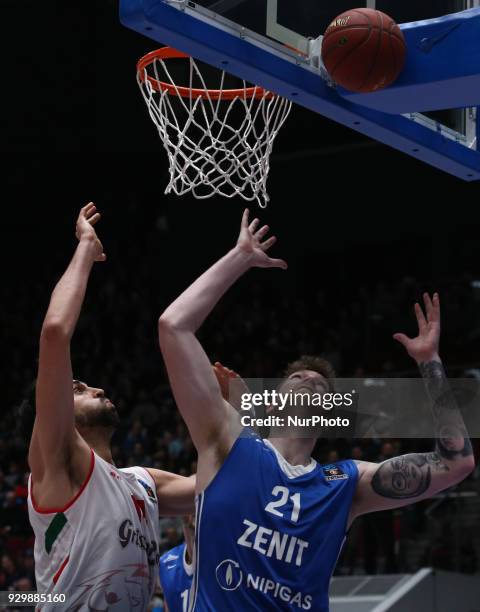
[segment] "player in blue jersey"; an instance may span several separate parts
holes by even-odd
[[[294,437],[261,439],[253,434],[245,435],[238,414],[224,399],[208,359],[195,334],[221,297],[235,281],[252,267],[288,267],[283,260],[270,258],[267,253],[276,238],[265,239],[269,228],[260,226],[257,218],[250,225],[246,209],[236,246],[192,284],[164,313],[159,319],[159,338],[173,392],[198,452],[195,572],[190,611],[302,610],[328,611],[328,584],[348,528],[357,515],[399,507],[431,496],[463,480],[474,468],[473,452],[462,418],[448,387],[438,352],[440,331],[440,308],[438,295],[424,297],[426,314],[415,304],[419,333],[413,340],[399,333],[394,336],[418,364],[431,396],[437,436],[436,451],[392,458],[380,464],[357,461],[342,461],[326,466],[319,465],[310,457],[317,439]],[[327,362],[315,358],[296,362],[288,371],[283,385],[296,391],[323,393],[331,386],[333,371]]]
[[[164,608],[165,612],[187,612],[189,603],[189,594],[192,582],[193,572],[192,562],[193,558],[194,532],[194,517],[190,515],[182,518],[183,524],[184,542],[163,554],[160,559],[159,572],[160,582],[164,596]]]

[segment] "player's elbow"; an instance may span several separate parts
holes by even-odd
[[[41,343],[62,343],[70,341],[70,335],[67,328],[61,320],[51,318],[44,321],[41,332],[41,338],[40,336]]]
[[[476,467],[475,457],[472,455],[466,459],[465,464],[465,469],[464,467],[465,474],[464,478],[465,478],[471,474],[475,469]]]
[[[161,338],[164,336],[170,335],[181,330],[181,322],[179,318],[172,309],[169,308],[161,315],[158,321],[158,329],[159,337]]]
[[[471,456],[465,458],[454,467],[451,467],[451,475],[455,480],[455,484],[459,483],[466,479],[475,469],[476,466],[474,458],[472,454]]]

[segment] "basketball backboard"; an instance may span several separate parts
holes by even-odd
[[[370,7],[386,12],[399,23],[412,22],[435,18],[448,14],[458,12],[474,6],[473,0],[423,0],[419,2],[415,0],[298,0],[294,3],[290,0],[195,0],[187,3],[189,7],[208,9],[218,19],[226,19],[240,28],[245,28],[306,53],[308,49],[308,38],[314,39],[321,35],[336,16],[354,7]]]
[[[214,66],[220,67],[241,78],[269,89],[325,116],[466,180],[480,180],[480,156],[478,140],[477,108],[480,104],[480,0],[357,0],[353,4],[382,10],[392,16],[401,26],[407,41],[408,55],[405,71],[392,87],[370,94],[353,94],[332,86],[326,79],[319,58],[321,35],[336,16],[353,7],[352,0],[173,0],[121,0],[121,21],[127,26],[159,42],[176,48]]]

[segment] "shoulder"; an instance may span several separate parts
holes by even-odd
[[[176,565],[183,560],[183,556],[185,547],[185,543],[183,543],[171,549],[164,553],[160,558],[160,565]]]
[[[375,463],[366,461],[356,460],[352,460],[352,463],[355,464],[358,474],[359,481],[366,480],[371,477],[377,470],[381,464],[379,463]]]
[[[331,464],[325,464],[321,466],[325,479],[330,482],[340,480],[344,480],[353,479],[355,483],[357,482],[360,477],[360,473],[358,464],[359,462],[352,460],[341,460]]]
[[[132,474],[137,477],[137,479],[143,480],[147,482],[151,486],[156,486],[156,481],[152,472],[156,471],[151,469],[139,466],[132,466],[127,468],[121,468],[120,471],[127,474]]]

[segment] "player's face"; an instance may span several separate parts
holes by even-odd
[[[283,381],[278,389],[279,393],[287,394],[291,394],[294,399],[291,403],[286,405],[284,415],[294,415],[300,417],[307,417],[311,415],[312,411],[312,407],[309,402],[305,400],[305,396],[322,395],[330,390],[327,379],[316,371],[308,370],[300,370],[291,374]]]
[[[73,380],[74,409],[76,424],[81,427],[111,427],[115,428],[119,422],[118,414],[113,403],[106,397],[103,389],[91,387],[85,383],[77,380]]]
[[[284,380],[279,391],[283,392],[291,390],[298,393],[315,393],[322,394],[328,392],[329,386],[326,378],[316,371],[310,370],[300,370],[293,373]]]

